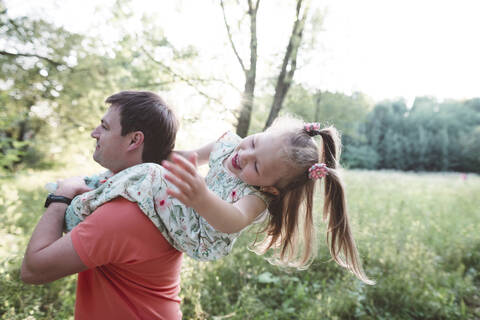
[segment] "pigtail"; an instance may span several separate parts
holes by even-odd
[[[324,198],[323,219],[328,218],[328,223],[327,240],[332,258],[340,265],[347,268],[361,280],[368,284],[375,284],[372,280],[368,279],[363,270],[353,236],[350,228],[346,204],[346,198],[342,181],[337,170],[339,166],[338,161],[340,153],[340,143],[337,131],[331,127],[319,130],[319,135],[322,137],[324,150],[324,162],[328,168],[328,174],[324,179]]]
[[[313,197],[315,185],[314,181],[309,181],[306,183],[301,183],[297,181],[292,184],[290,188],[281,191],[280,195],[271,200],[268,207],[270,213],[268,222],[264,228],[257,233],[257,238],[253,244],[252,250],[258,254],[264,254],[270,249],[274,249],[274,255],[267,260],[272,264],[302,269],[306,269],[311,263],[316,255],[316,233],[314,228],[313,205]],[[290,212],[299,212],[303,206],[305,210],[305,214],[301,216],[294,214],[287,214]],[[258,242],[258,235],[265,234],[267,236]]]

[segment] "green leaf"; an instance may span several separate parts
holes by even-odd
[[[264,272],[258,276],[258,282],[263,283],[276,283],[280,280],[279,278],[274,276],[269,272]]]

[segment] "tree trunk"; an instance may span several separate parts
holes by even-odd
[[[245,77],[245,83],[238,120],[236,132],[240,137],[245,137],[248,133],[254,101],[254,95],[256,80],[257,50],[257,39],[256,20],[259,0],[256,3],[254,8],[251,0],[248,0],[249,9],[248,13],[250,18],[250,64],[249,69],[244,69]]]
[[[236,130],[237,135],[241,137],[245,137],[248,133],[249,125],[250,125],[251,115],[253,107],[254,96],[255,80],[255,75],[252,76],[248,76],[246,80],[245,85],[244,91],[242,95],[241,107]]]
[[[320,109],[321,110],[320,106],[322,95],[321,90],[318,90],[315,96],[315,110],[314,121],[316,122],[320,122],[321,113]]]
[[[309,7],[308,4],[304,9],[302,15],[301,13],[303,0],[297,0],[296,13],[296,18],[283,61],[280,73],[277,80],[273,102],[264,129],[268,128],[273,122],[278,115],[282,107],[286,95],[289,89],[296,69],[297,55],[301,42],[306,19]]]

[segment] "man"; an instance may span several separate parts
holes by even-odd
[[[122,198],[118,198],[101,206],[68,234],[63,235],[64,213],[71,198],[89,190],[82,178],[74,177],[59,182],[57,190],[47,198],[47,208],[34,230],[26,251],[21,270],[21,277],[24,282],[35,284],[47,283],[74,273],[78,273],[75,319],[180,319],[179,279],[182,254],[169,245],[160,232],[142,212],[137,205]],[[176,118],[160,97],[150,92],[124,91],[110,97],[105,101],[111,105],[99,125],[90,135],[98,141],[93,157],[99,164],[115,173],[143,162],[160,162],[168,157],[174,146],[177,129]]]

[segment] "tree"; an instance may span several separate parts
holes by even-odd
[[[257,48],[259,44],[257,37],[257,27],[258,11],[260,4],[259,0],[254,3],[250,0],[246,0],[247,8],[247,15],[249,19],[249,54],[250,64],[246,65],[240,55],[238,45],[234,40],[232,29],[232,23],[228,22],[225,7],[225,1],[221,0],[221,5],[225,24],[230,44],[235,55],[245,76],[245,80],[238,117],[237,132],[240,136],[245,136],[249,130],[255,99],[255,90],[257,79],[257,63],[259,60],[257,53]],[[295,3],[295,18],[282,61],[280,65],[280,70],[275,83],[275,91],[268,117],[266,121],[266,126],[270,125],[277,116],[281,109],[290,87],[293,81],[294,74],[297,69],[297,60],[298,54],[302,46],[302,42],[306,28],[310,5],[310,0],[297,0]],[[312,25],[315,24],[315,30],[321,23],[320,19],[316,19],[321,15],[317,14],[312,21]],[[316,38],[312,35],[312,44]]]
[[[49,112],[46,104],[55,100],[63,89],[62,80],[64,75],[71,71],[71,62],[74,57],[75,50],[79,47],[82,37],[55,26],[43,20],[33,20],[26,17],[10,18],[7,9],[0,2],[0,35],[2,39],[0,51],[0,63],[2,74],[0,79],[4,88],[1,98],[2,102],[0,110],[0,151],[4,157],[1,166],[13,169],[13,165],[22,161],[23,157],[29,152],[36,151],[32,142],[46,124],[46,118],[41,114]]]
[[[322,93],[319,89],[315,95],[315,109],[314,122],[320,122],[321,120],[321,111]]]
[[[379,157],[378,168],[389,168],[403,170],[452,171],[479,171],[480,167],[471,164],[478,164],[478,144],[477,140],[480,124],[480,120],[475,99],[467,101],[459,101],[451,100],[440,103],[429,97],[421,97],[416,99],[412,108],[408,110],[402,101],[379,103],[368,116],[365,125],[366,130],[367,144],[376,151]],[[353,155],[348,155],[354,159]]]
[[[285,53],[282,63],[280,72],[277,78],[274,96],[269,115],[265,124],[265,129],[270,126],[278,115],[282,107],[286,95],[291,85],[297,66],[297,55],[301,45],[306,21],[309,10],[309,0],[305,1],[305,6],[303,0],[297,0],[296,7],[296,17]]]
[[[247,135],[250,124],[251,115],[255,96],[256,73],[257,59],[257,14],[260,2],[260,0],[256,0],[255,4],[253,4],[252,0],[247,0],[248,6],[248,13],[250,25],[250,40],[249,44],[250,48],[250,54],[249,65],[246,66],[239,54],[237,47],[234,42],[230,26],[227,20],[224,3],[224,1],[222,0],[220,2],[224,18],[224,21],[231,46],[245,76],[245,80],[244,89],[242,94],[241,103],[236,132],[239,136],[243,137]]]

